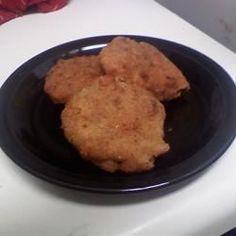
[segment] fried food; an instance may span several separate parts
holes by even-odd
[[[165,55],[152,45],[144,42],[137,42],[131,39],[123,37],[116,37],[104,48],[102,50],[100,54],[101,63],[106,73],[114,75],[121,75],[125,78],[127,82],[141,86],[153,92],[160,101],[170,100],[179,97],[184,90],[188,90],[190,87],[185,77],[182,73]]]
[[[102,50],[98,56],[84,56],[71,58],[66,60],[60,59],[47,75],[44,87],[44,91],[49,94],[54,103],[65,103],[65,107],[61,115],[62,127],[66,138],[80,153],[83,159],[91,162],[105,171],[112,172],[120,171],[131,173],[149,170],[153,168],[155,159],[169,150],[169,146],[164,140],[164,123],[166,115],[164,107],[160,101],[167,101],[181,96],[183,91],[189,90],[190,86],[182,72],[157,48],[145,42],[140,42],[124,37],[116,37]]]
[[[169,150],[169,145],[163,140],[164,134],[163,128],[165,117],[165,111],[163,105],[150,92],[139,86],[129,84],[125,82],[121,76],[117,77],[105,75],[97,79],[89,86],[74,95],[67,103],[61,115],[62,125],[65,136],[75,147],[80,153],[82,158],[91,162],[103,169],[109,172],[114,172],[120,170],[130,173],[148,170],[154,167],[154,162],[155,158]]]
[[[79,56],[81,57],[76,57],[69,59],[60,59],[52,69],[51,69],[46,77],[46,79],[44,87],[44,91],[50,96],[54,103],[66,103],[74,93],[79,91],[85,87],[90,85],[97,76],[102,75],[102,70],[98,56]]]

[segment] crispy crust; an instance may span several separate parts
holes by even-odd
[[[46,79],[44,87],[44,91],[50,96],[54,103],[66,103],[74,93],[79,91],[85,87],[90,85],[97,76],[102,75],[102,70],[98,56],[82,56],[80,57],[76,57],[69,59],[60,59],[52,69],[51,69],[46,77]]]
[[[62,126],[65,136],[80,152],[82,158],[90,161],[101,168],[109,172],[113,172],[120,170],[127,172],[138,172],[148,170],[154,167],[154,162],[155,158],[169,150],[169,145],[163,140],[164,134],[163,128],[165,117],[165,111],[163,105],[149,92],[138,86],[133,86],[122,81],[122,77],[103,76],[98,79],[90,86],[85,88],[80,92],[74,95],[70,101],[66,104],[61,116],[62,122]]]
[[[104,48],[102,50],[100,54],[101,63],[106,73],[116,75],[121,75],[126,78],[127,82],[141,86],[153,92],[160,101],[170,100],[179,97],[184,90],[188,90],[190,87],[185,77],[182,73],[165,55],[152,45],[144,42],[137,42],[128,38],[122,37],[116,37]]]

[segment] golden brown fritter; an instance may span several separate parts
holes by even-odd
[[[56,64],[49,72],[47,76],[45,81],[44,90],[51,98],[55,103],[66,103],[75,92],[79,91],[85,87],[90,85],[97,76],[102,75],[102,70],[98,56],[79,56],[81,57],[76,57],[69,59],[60,59]]]
[[[132,85],[122,81],[122,77],[102,76],[89,86],[74,95],[70,101],[66,104],[61,116],[65,137],[79,150],[83,159],[88,160],[103,169],[109,172],[113,172],[120,170],[127,172],[138,172],[148,170],[154,167],[154,161],[156,157],[168,151],[169,145],[163,140],[164,134],[163,128],[165,117],[165,111],[163,105],[148,91],[138,86]]]
[[[146,88],[154,92],[160,100],[170,100],[176,98],[180,96],[184,90],[189,90],[190,86],[182,72],[178,68],[159,50],[155,47],[145,42],[141,42],[140,44],[143,49],[145,53],[146,58],[150,59],[150,65],[147,72],[148,79]],[[145,82],[145,72],[143,76]]]
[[[115,37],[108,45],[101,50],[100,55],[101,63],[104,68],[105,72],[109,74],[124,74],[128,73],[132,71],[139,71],[143,69],[145,70],[147,69],[149,65],[149,61],[144,58],[144,53],[142,48],[139,43],[131,39],[124,37]]]
[[[106,73],[116,75],[122,75],[127,81],[127,82],[141,86],[153,92],[157,97],[161,101],[174,99],[180,96],[183,91],[189,89],[189,84],[182,73],[165,55],[152,45],[144,42],[137,42],[131,39],[123,37],[116,37],[104,48],[102,50],[100,54],[101,63]]]

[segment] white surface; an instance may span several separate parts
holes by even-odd
[[[182,188],[178,188],[165,194],[150,192],[132,195],[108,195],[84,193],[66,189],[44,182],[27,173],[13,163],[4,153],[0,152],[0,235],[9,236],[78,236],[103,235],[126,236],[157,235],[218,235],[236,225],[236,174],[235,170],[236,162],[236,142],[234,142],[226,153],[202,175]],[[91,36],[107,34],[133,34],[153,36],[178,42],[194,48],[209,56],[224,67],[232,77],[236,80],[236,55],[158,4],[151,0],[72,0],[69,5],[60,11],[48,14],[33,14],[22,17],[0,26],[0,80],[2,84],[13,71],[21,64],[35,55],[53,46],[75,39]]]
[[[200,0],[196,1],[182,0],[155,0],[179,15],[189,22],[205,32],[207,34],[219,41],[236,52],[236,0],[228,0],[224,1],[220,0]]]

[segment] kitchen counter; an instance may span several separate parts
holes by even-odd
[[[11,161],[4,153],[0,150],[0,235],[7,236],[82,236],[102,235],[125,236],[158,235],[219,235],[236,226],[236,140],[230,147],[219,160],[218,160],[205,171],[189,182],[161,191],[153,191],[134,194],[110,195],[81,192],[64,188],[42,181],[23,170]],[[71,0],[67,6],[59,11],[46,14],[37,13],[25,15],[0,26],[0,83],[2,84],[15,69],[30,58],[47,49],[65,42],[86,37],[113,34],[131,34],[157,37],[186,45],[203,53],[221,65],[231,76],[236,82],[236,54],[223,46],[176,15],[152,0]]]

